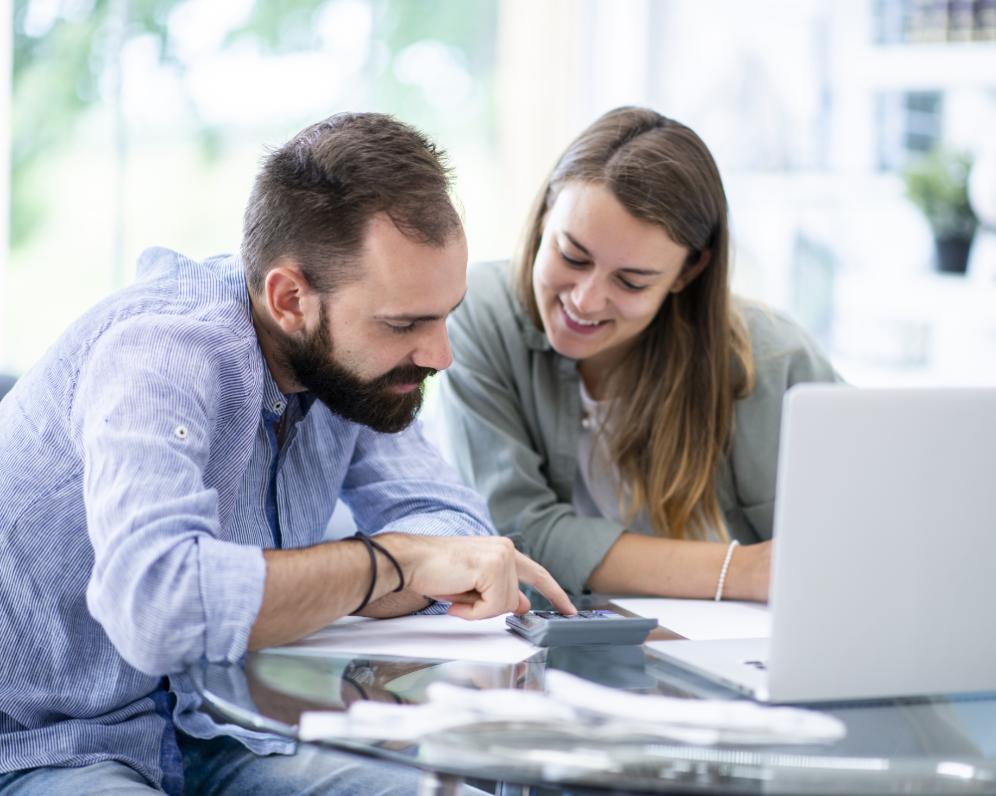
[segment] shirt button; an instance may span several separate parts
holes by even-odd
[[[188,436],[188,429],[183,425],[178,425],[174,430],[174,434],[178,439],[182,440],[186,440]]]
[[[286,406],[285,402],[278,400],[273,405],[273,411],[279,414],[283,412]]]

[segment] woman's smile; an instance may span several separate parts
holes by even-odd
[[[579,314],[572,312],[567,303],[562,298],[558,299],[561,312],[561,317],[567,329],[577,334],[586,335],[591,335],[605,328],[611,322],[608,320],[589,320],[585,319]]]

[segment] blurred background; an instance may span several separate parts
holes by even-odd
[[[735,239],[734,286],[738,292],[786,310],[817,336],[847,379],[857,384],[996,384],[996,0],[274,0],[0,0],[0,220],[0,308],[0,370],[18,374],[29,368],[69,322],[100,297],[132,280],[138,252],[150,245],[165,245],[197,258],[238,248],[242,210],[261,156],[311,122],[341,110],[384,110],[422,128],[449,152],[474,260],[509,256],[533,195],[562,148],[597,115],[620,104],[646,104],[695,128],[716,155],[729,194]]]

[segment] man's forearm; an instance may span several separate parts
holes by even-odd
[[[376,600],[372,601],[366,608],[358,613],[362,616],[376,618],[389,618],[407,615],[423,610],[433,603],[433,600],[410,590],[406,589],[400,593],[390,592]]]
[[[394,594],[393,590],[399,586],[398,572],[384,553],[376,551],[377,574],[375,587],[362,614],[377,617],[393,616],[426,607],[426,598],[453,601],[451,612],[466,619],[482,619],[510,611],[527,612],[530,603],[519,588],[520,582],[536,587],[561,612],[572,614],[577,610],[547,571],[517,551],[508,539],[497,537],[420,537],[394,532],[378,534],[378,543],[388,551],[404,575],[407,590]],[[263,603],[249,636],[250,650],[292,642],[359,608],[372,582],[368,549],[358,540],[344,540],[302,549],[264,551],[267,569]]]
[[[264,551],[266,574],[263,602],[250,634],[248,649],[253,650],[292,642],[355,610],[363,600],[370,585],[371,574],[368,550],[361,542],[345,540],[325,543],[308,548]],[[397,574],[381,553],[377,553],[377,584],[367,608],[378,612],[365,615],[385,616],[411,612],[424,606],[425,600],[418,595],[390,592],[399,585]],[[401,610],[409,603],[413,606],[407,611]],[[395,599],[380,604],[388,596]],[[397,613],[378,613],[396,609]]]

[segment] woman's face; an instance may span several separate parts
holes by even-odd
[[[598,184],[571,182],[564,185],[546,216],[542,239],[534,262],[533,287],[543,325],[553,348],[563,356],[580,361],[583,373],[601,372],[615,364],[654,318],[668,294],[682,285],[678,279],[689,250],[673,241],[660,226],[638,219],[629,213],[607,187]]]

